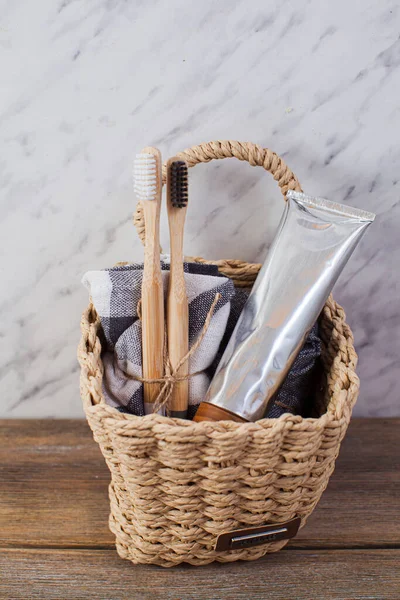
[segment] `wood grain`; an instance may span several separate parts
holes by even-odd
[[[0,546],[83,548],[113,548],[114,540],[108,529],[108,487],[109,474],[101,454],[85,421],[75,420],[60,420],[22,421],[0,421]],[[355,419],[344,441],[335,472],[323,497],[307,524],[290,544],[289,548],[388,548],[400,546],[400,522],[398,518],[400,505],[400,458],[399,443],[400,419]]]
[[[220,600],[224,599],[237,600],[312,600],[323,599],[336,600],[399,599],[400,577],[398,566],[400,562],[400,550],[322,550],[318,552],[299,550],[295,552],[285,551],[269,555],[255,562],[243,562],[224,565],[217,564],[201,567],[188,566],[169,569],[152,566],[135,566],[121,559],[112,550],[31,550],[9,549],[0,554],[0,571],[3,575],[0,585],[1,598],[13,599],[84,600],[88,599],[139,600]]]
[[[184,262],[183,248],[184,230],[187,207],[173,207],[173,199],[177,181],[173,179],[172,164],[180,162],[176,156],[167,161],[167,209],[170,238],[170,265],[169,284],[167,297],[168,354],[173,370],[178,366],[182,358],[186,356],[189,350],[189,328],[188,305],[184,273]],[[169,404],[171,416],[185,418],[188,408],[189,380],[183,380],[174,384]],[[188,375],[188,360],[176,372],[181,378]],[[187,166],[184,164],[184,169],[187,184]]]
[[[112,547],[114,540],[107,526],[109,508],[107,488],[109,480],[109,473],[99,449],[86,422],[82,420],[56,420],[24,421],[10,420],[0,422],[0,546],[25,546],[78,547],[105,546]]]
[[[84,599],[88,598],[122,600],[130,598],[175,600],[226,599],[366,600],[373,598],[387,600],[400,598],[400,526],[399,522],[400,458],[398,439],[400,419],[354,420],[343,444],[335,473],[319,505],[306,526],[285,550],[253,562],[223,565],[217,564],[196,568],[187,565],[168,570],[153,566],[135,566],[117,556],[107,524],[109,474],[99,450],[85,421],[16,421],[0,421],[0,599]]]

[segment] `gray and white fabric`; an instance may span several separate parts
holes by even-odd
[[[93,303],[100,318],[106,341],[106,350],[102,356],[104,367],[103,390],[107,404],[126,412],[140,416],[145,414],[143,399],[143,385],[132,377],[142,377],[141,323],[137,313],[138,303],[141,297],[142,264],[132,264],[99,271],[88,271],[83,278],[83,283],[90,293]],[[189,373],[198,373],[189,378],[189,418],[193,415],[198,405],[204,397],[210,381],[210,374],[208,370],[213,364],[223,338],[230,313],[230,302],[235,293],[231,280],[221,276],[215,266],[184,263],[185,279],[189,308],[189,348],[197,340],[204,326],[206,318],[217,293],[221,295],[217,303],[208,329],[200,345],[189,359]],[[162,271],[164,290],[168,290],[169,264],[162,262]]]
[[[265,414],[265,418],[279,418],[282,414],[289,413],[300,415],[304,417],[311,416],[312,408],[317,386],[319,382],[320,367],[319,360],[321,353],[321,341],[319,335],[319,330],[318,323],[315,323],[292,367],[281,386],[275,394],[269,403]]]
[[[83,283],[89,291],[102,324],[106,343],[102,358],[104,365],[103,391],[107,403],[121,411],[141,416],[145,414],[143,399],[143,385],[132,377],[142,377],[141,334],[141,323],[137,314],[137,307],[141,296],[142,264],[133,264],[100,271],[90,271],[83,277]],[[249,290],[239,288],[235,290],[231,281],[220,275],[216,266],[186,263],[184,268],[189,304],[189,337],[190,347],[194,344],[202,330],[208,313],[217,292],[221,294],[206,334],[197,350],[191,357],[189,363],[189,373],[202,372],[189,379],[189,403],[188,418],[193,418],[199,404],[204,397],[210,381],[214,374],[249,294]],[[287,412],[309,416],[318,377],[318,365],[321,349],[318,327],[316,323],[281,387],[269,403],[265,417],[276,418]],[[168,290],[169,263],[162,263],[164,290]]]

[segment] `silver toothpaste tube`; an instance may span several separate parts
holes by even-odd
[[[199,407],[197,420],[218,420],[222,418],[238,420],[255,421],[263,417],[268,403],[283,381],[326,301],[338,277],[367,228],[374,219],[374,214],[289,190],[287,196],[288,200],[275,238],[236,326],[203,402]]]

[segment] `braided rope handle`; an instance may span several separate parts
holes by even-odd
[[[278,184],[285,199],[288,190],[301,191],[301,187],[295,175],[281,158],[277,154],[270,150],[249,142],[229,141],[215,141],[194,146],[176,154],[176,156],[187,162],[188,167],[192,167],[199,163],[206,163],[216,159],[230,158],[234,157],[242,161],[246,161],[252,166],[260,166],[271,173]],[[145,225],[142,204],[138,203],[134,217],[134,222],[139,236],[143,243],[145,238]],[[166,175],[166,166],[164,163],[163,168],[163,183],[165,183]]]

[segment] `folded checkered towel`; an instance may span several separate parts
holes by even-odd
[[[103,391],[107,404],[115,407],[122,411],[140,416],[145,415],[143,397],[143,385],[132,377],[142,377],[141,324],[137,311],[138,303],[141,297],[141,289],[143,264],[132,264],[99,271],[90,271],[85,274],[82,281],[91,294],[92,300],[101,321],[107,345],[103,358],[104,370]],[[204,397],[210,382],[210,373],[206,370],[211,369],[223,338],[230,313],[230,302],[235,293],[233,283],[227,278],[221,276],[216,266],[185,263],[184,267],[189,309],[189,347],[191,348],[201,333],[206,319],[217,293],[221,295],[215,307],[209,326],[199,346],[189,358],[189,373],[195,373],[189,380],[189,403],[188,418],[192,418],[199,404]],[[165,294],[168,288],[169,264],[162,262],[163,281]]]
[[[137,314],[137,307],[141,296],[142,264],[133,264],[100,271],[88,271],[82,281],[89,291],[102,324],[106,343],[102,357],[104,366],[103,391],[107,403],[121,411],[144,416],[143,387],[139,381],[129,378],[142,376],[141,337],[141,323]],[[241,288],[234,289],[232,282],[219,274],[217,266],[186,263],[184,267],[189,303],[189,334],[190,348],[198,338],[204,326],[205,320],[217,293],[221,294],[206,334],[199,347],[189,359],[189,372],[197,374],[189,379],[189,403],[188,418],[193,418],[199,404],[204,397],[210,381],[214,374],[249,294],[249,290]],[[318,327],[316,322],[282,385],[268,405],[265,417],[276,418],[288,412],[305,416],[310,415],[318,376],[318,365],[321,349]],[[164,290],[168,289],[169,263],[162,262]]]

